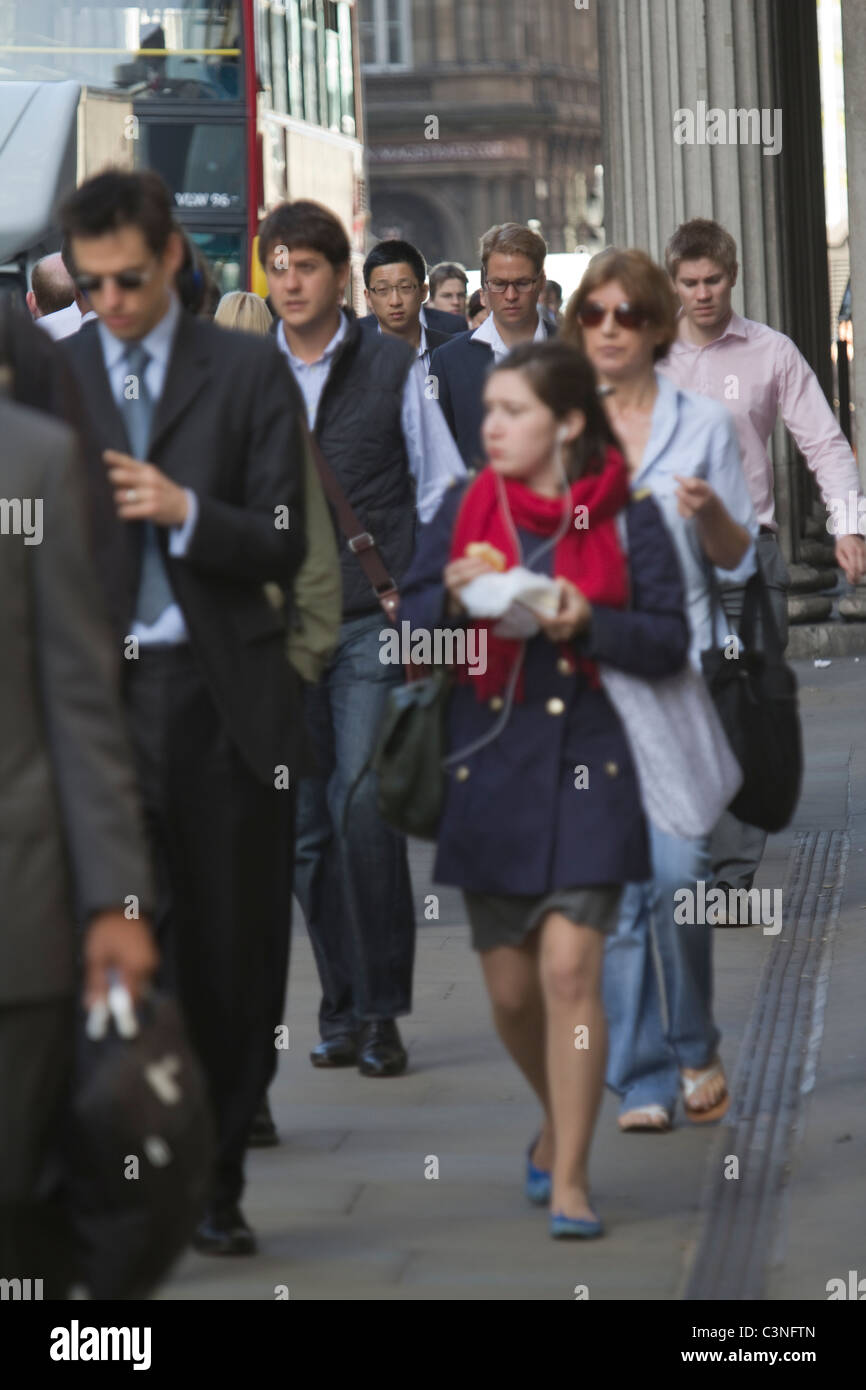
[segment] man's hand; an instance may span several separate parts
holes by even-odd
[[[149,925],[145,920],[126,919],[122,911],[118,909],[98,913],[92,919],[86,933],[84,951],[85,972],[84,1003],[88,1009],[98,1000],[106,1000],[110,983],[109,972],[114,971],[120,984],[125,986],[134,1000],[138,999],[156,969],[159,958]]]
[[[843,571],[848,582],[853,585],[858,583],[866,573],[866,544],[861,536],[854,535],[839,536],[835,543],[835,552],[837,564]]]
[[[559,609],[555,618],[539,619],[541,629],[552,643],[558,643],[570,641],[588,626],[592,613],[591,605],[581,591],[572,583],[563,577],[558,577],[555,581],[560,591]]]
[[[185,490],[173,482],[152,464],[137,460],[127,454],[113,450],[105,450],[103,456],[114,491],[114,498],[118,516],[121,520],[138,521],[150,521],[162,526],[182,525],[187,516],[189,502]]]

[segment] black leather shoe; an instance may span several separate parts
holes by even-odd
[[[359,1070],[362,1075],[375,1077],[392,1076],[402,1073],[406,1068],[408,1058],[396,1024],[393,1020],[377,1020],[363,1025],[358,1046],[358,1058]]]
[[[201,1253],[217,1255],[251,1255],[256,1253],[257,1247],[254,1234],[247,1224],[238,1206],[234,1205],[227,1208],[211,1209],[197,1229],[193,1241],[194,1248]]]
[[[355,1066],[357,1059],[357,1039],[354,1034],[348,1033],[324,1039],[310,1052],[310,1059],[313,1066],[322,1068]]]
[[[248,1142],[248,1148],[277,1146],[280,1141],[270,1109],[267,1097],[265,1097],[257,1113],[250,1131]]]

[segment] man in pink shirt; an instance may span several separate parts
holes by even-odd
[[[666,246],[666,265],[682,305],[677,339],[658,368],[680,386],[723,402],[733,414],[746,481],[760,526],[756,552],[783,642],[787,642],[787,569],[778,545],[774,501],[774,475],[767,445],[779,413],[815,477],[830,515],[849,514],[848,499],[852,492],[859,497],[861,490],[856,461],[811,368],[789,337],[761,323],[741,317],[732,311],[731,296],[738,272],[736,243],[727,231],[714,221],[698,218],[680,225]],[[716,834],[712,855],[718,884],[749,888],[763,852],[766,834],[726,814]],[[836,560],[849,582],[856,583],[866,572],[866,545],[859,534],[836,535]],[[742,613],[743,587],[725,587],[723,606],[734,621]]]

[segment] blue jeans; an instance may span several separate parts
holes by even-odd
[[[679,925],[674,921],[675,891],[710,879],[709,836],[687,841],[666,834],[649,824],[653,879],[647,882],[625,886],[616,932],[607,938],[603,991],[609,1031],[609,1049],[606,1082],[622,1098],[621,1113],[654,1102],[672,1111],[678,1097],[680,1068],[706,1068],[716,1054],[720,1035],[712,1019],[712,927],[705,924]],[[660,971],[656,968],[653,948],[657,952]]]
[[[323,992],[319,1015],[320,1034],[324,1039],[357,1028],[362,1021],[394,1018],[410,1012],[415,938],[415,919],[405,839],[383,822],[377,810],[375,774],[367,772],[352,791],[374,747],[389,691],[403,680],[402,667],[381,664],[379,634],[387,624],[381,612],[343,623],[337,650],[319,685],[306,686],[304,712],[320,775],[299,779],[294,889],[305,915]],[[344,834],[343,823],[349,791],[353,792]]]

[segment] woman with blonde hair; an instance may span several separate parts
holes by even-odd
[[[685,584],[691,663],[700,671],[700,651],[725,644],[727,624],[715,594],[719,580],[742,584],[755,568],[753,539],[759,529],[746,485],[731,414],[721,404],[679,388],[655,369],[676,337],[677,300],[666,272],[641,250],[613,248],[594,256],[566,310],[561,337],[586,352],[605,391],[604,404],[609,421],[626,457],[631,489],[649,489],[658,504],[679,558]],[[728,1107],[729,1097],[712,1006],[712,927],[708,924],[680,925],[675,916],[676,893],[710,877],[709,836],[678,838],[650,824],[651,877],[627,885],[616,931],[607,941],[604,992],[610,1040],[607,1082],[621,1097],[620,1128],[625,1132],[670,1130],[679,1091],[689,1120],[696,1124],[720,1119]],[[661,967],[661,981],[656,974],[653,940]]]
[[[260,296],[252,292],[242,291],[232,291],[221,297],[214,316],[214,322],[225,328],[264,335],[271,331],[273,319],[266,303]]]

